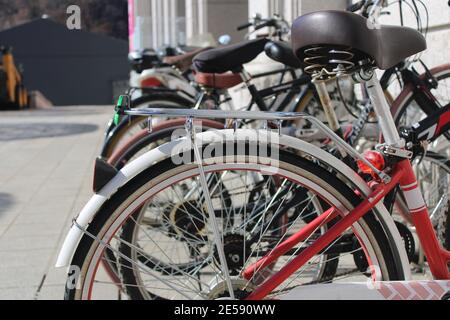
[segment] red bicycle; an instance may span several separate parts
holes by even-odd
[[[450,253],[442,248],[437,239],[410,160],[426,141],[432,141],[450,129],[450,104],[444,107],[415,126],[398,132],[375,70],[389,68],[426,48],[424,37],[414,30],[400,27],[371,28],[367,20],[355,14],[336,11],[322,11],[297,18],[292,31],[294,52],[317,83],[343,75],[354,74],[355,78],[366,84],[385,142],[367,157],[362,156],[325,125],[310,115],[295,113],[239,112],[229,111],[149,109],[127,110],[126,114],[153,117],[185,117],[188,136],[155,148],[117,172],[102,172],[107,185],[95,195],[75,221],[58,259],[58,266],[71,265],[66,290],[66,299],[88,299],[103,298],[107,287],[116,293],[115,284],[105,279],[101,265],[106,248],[115,252],[121,276],[120,283],[132,299],[273,299],[292,298],[296,288],[313,284],[322,284],[330,271],[334,271],[333,284],[359,281],[367,275],[376,281],[411,280],[409,261],[396,225],[383,204],[383,199],[399,185],[434,278],[441,280],[450,280],[449,263]],[[281,122],[305,119],[328,135],[344,158],[357,161],[360,173],[329,153],[297,138],[281,135]],[[252,120],[275,123],[280,131],[245,129],[230,129],[196,133],[195,118],[204,119]],[[241,74],[247,83],[251,81],[241,66],[243,57],[236,51],[224,50],[211,57],[215,64]],[[371,181],[362,180],[361,172],[372,175]],[[353,269],[353,259],[357,261],[358,269]]]

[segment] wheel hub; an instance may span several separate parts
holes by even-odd
[[[245,236],[235,234],[231,234],[224,237],[224,241],[223,243],[225,255],[230,275],[235,276],[239,275],[245,263],[250,256],[251,252],[251,243],[245,240]],[[216,261],[220,261],[218,252],[216,247],[214,250],[214,256]]]
[[[237,278],[232,278],[231,281],[235,298],[237,300],[243,300],[247,298],[255,289],[255,287],[245,279]],[[226,282],[226,281],[222,280],[220,281],[211,283],[210,290],[208,294],[208,299],[213,300],[223,300],[231,297],[230,296]]]

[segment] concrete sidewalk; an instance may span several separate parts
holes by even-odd
[[[63,299],[65,278],[65,270],[57,270],[53,267],[58,251],[71,223],[71,219],[77,214],[92,194],[92,176],[94,159],[98,155],[102,144],[105,125],[112,115],[113,107],[70,107],[45,111],[0,113],[0,299]]]

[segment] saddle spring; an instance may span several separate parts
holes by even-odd
[[[304,51],[305,56],[304,63],[308,66],[303,70],[307,73],[312,75],[315,79],[327,80],[346,73],[350,71],[355,67],[355,63],[353,61],[355,54],[350,51],[350,48],[335,48],[323,46],[310,47]]]

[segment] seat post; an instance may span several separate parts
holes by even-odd
[[[321,79],[313,79],[313,83],[315,87],[325,114],[327,120],[329,124],[330,129],[332,129],[339,137],[344,138],[344,134],[340,124],[331,99],[328,90],[326,81]]]
[[[404,146],[404,141],[405,140],[401,139],[391,112],[390,107],[385,96],[379,80],[375,72],[374,71],[370,71],[372,74],[369,80],[367,80],[366,85],[369,95],[378,118],[378,122],[385,141],[389,145],[394,147],[403,148]]]
[[[269,110],[264,100],[257,89],[255,85],[251,82],[252,78],[250,74],[242,67],[239,71],[239,73],[248,89],[254,101],[260,110],[261,111],[269,111]]]

